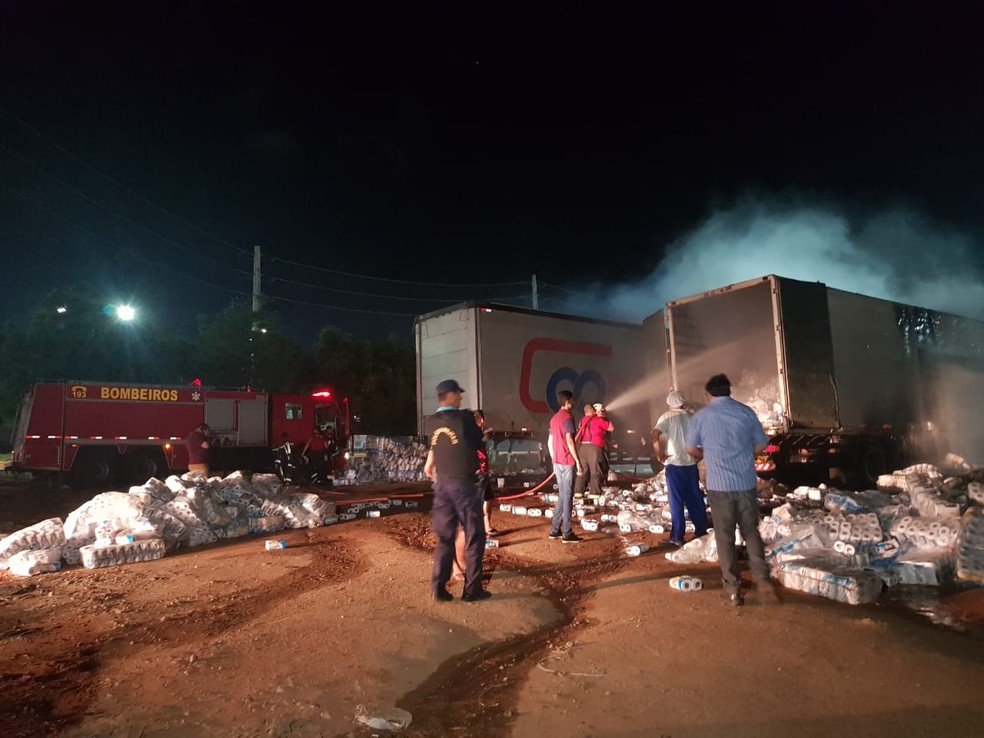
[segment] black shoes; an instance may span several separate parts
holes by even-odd
[[[474,593],[464,593],[461,597],[462,601],[467,602],[474,602],[486,600],[492,597],[492,593],[484,589]]]
[[[733,608],[741,607],[744,603],[743,595],[739,592],[726,594],[724,596],[725,604],[730,607],[735,607]]]
[[[557,539],[562,538],[562,535],[560,531],[557,531],[551,530],[548,536],[548,538],[553,539]]]
[[[448,602],[454,600],[454,596],[443,588],[432,592],[432,600],[436,602]]]
[[[562,543],[579,543],[583,541],[583,539],[572,532],[561,537]]]

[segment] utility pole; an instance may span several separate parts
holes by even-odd
[[[261,249],[259,245],[254,245],[253,272],[252,299],[252,306],[253,318],[249,340],[249,349],[250,353],[249,360],[249,387],[251,390],[253,384],[255,369],[255,352],[254,335],[259,329],[258,319],[261,306]]]
[[[537,276],[534,273],[532,276],[532,308],[535,310],[539,309],[538,296]]]
[[[260,312],[261,290],[261,250],[259,245],[254,245],[253,271],[252,310],[254,314]]]

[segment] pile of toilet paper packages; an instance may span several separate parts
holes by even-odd
[[[846,492],[826,488],[799,487],[781,497],[773,497],[771,513],[760,522],[759,530],[774,577],[785,587],[852,604],[872,602],[881,595],[883,588],[901,584],[937,586],[952,582],[984,583],[984,469],[946,479],[934,465],[920,464],[879,477],[877,490]],[[671,517],[663,472],[628,489],[606,486],[601,496],[588,496],[574,505],[583,530],[617,534],[647,531],[656,534],[669,533]],[[682,564],[718,561],[717,547],[713,531],[665,555],[668,560]],[[637,556],[648,547],[642,542],[626,542],[625,552]],[[544,503],[554,502],[556,495],[542,495]],[[519,514],[530,514],[531,507],[523,506]],[[688,532],[695,530],[689,519],[685,522]],[[548,509],[535,513],[549,516],[552,511]],[[516,505],[503,505],[511,511],[516,513]],[[742,544],[740,532],[736,531],[737,543]]]
[[[225,538],[272,533],[285,528],[310,528],[338,522],[335,503],[321,499],[318,495],[299,492],[282,493],[280,480],[274,474],[255,474],[249,479],[240,471],[223,478],[194,475],[172,476],[163,481],[151,479],[142,486],[131,487],[128,492],[107,492],[99,494],[68,515],[66,519],[51,518],[11,534],[0,540],[0,568],[21,576],[58,571],[63,564],[96,568],[157,559],[181,546],[193,547]]]

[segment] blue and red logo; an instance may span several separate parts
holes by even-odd
[[[537,398],[537,392],[531,390],[534,360],[539,356],[549,353],[598,357],[610,357],[612,353],[611,345],[583,342],[576,342],[545,338],[534,338],[527,343],[523,353],[520,380],[520,397],[524,406],[533,413],[543,413],[556,412],[559,408],[556,398],[557,390],[568,388],[573,392],[576,405],[584,398],[594,402],[604,402],[606,393],[605,379],[597,369],[591,368],[577,370],[569,366],[561,366],[553,371],[542,390],[543,394]]]

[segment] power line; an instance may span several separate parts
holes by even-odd
[[[220,243],[230,247],[248,256],[252,256],[251,252],[241,248],[220,237],[215,235],[144,196],[136,192],[70,151],[36,128],[4,108],[0,106],[0,112],[37,136],[78,163],[92,171],[107,181],[134,197],[164,213],[170,217],[200,233]]]
[[[232,268],[224,261],[204,254],[199,251],[160,234],[134,221],[128,217],[93,199],[80,190],[65,182],[42,167],[12,150],[0,142],[0,148],[16,158],[22,161],[79,197],[93,205],[102,208],[115,217],[130,223],[135,227],[159,239],[163,242],[194,254],[199,257],[208,259],[227,268]]]
[[[423,302],[444,302],[457,298],[442,298],[414,297],[387,295],[335,288],[278,277],[269,277],[269,282],[280,282],[337,293],[391,300],[397,300]],[[511,296],[482,298],[490,300],[501,300],[520,299],[526,295],[509,295]],[[457,301],[466,301],[473,298],[461,298]]]
[[[196,231],[252,259],[252,253],[206,230],[133,190],[75,154],[38,129],[1,106],[0,112],[76,162],[132,196]],[[489,283],[446,283],[406,280],[379,277],[336,270],[277,257],[269,256],[269,260],[307,269],[312,269],[351,278],[427,287],[510,287],[528,284],[525,280],[509,282]],[[87,201],[128,222],[167,243],[187,250],[191,249],[135,222],[131,219],[90,198],[76,188],[64,182],[40,166],[0,143],[1,148]],[[207,257],[219,263],[224,263],[211,257]],[[412,299],[394,297],[392,299]]]
[[[273,262],[280,262],[307,269],[313,269],[324,272],[354,278],[409,285],[429,287],[502,287],[523,285],[527,284],[526,280],[521,281],[492,283],[444,283],[403,280],[356,274],[298,262],[278,257],[270,256],[269,259]]]
[[[131,250],[117,244],[113,243],[86,227],[61,214],[44,203],[9,186],[0,181],[0,188],[5,190],[25,200],[46,211],[56,218],[77,229],[91,238],[108,245],[120,252],[127,253]],[[248,292],[238,291],[234,289],[207,281],[188,273],[177,270],[163,262],[156,262],[155,266],[164,268],[181,275],[184,278],[199,282],[213,288],[227,291],[237,295],[249,296]],[[239,270],[234,270],[244,275],[246,273]]]

